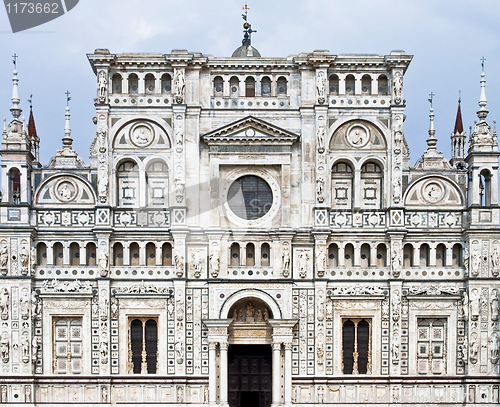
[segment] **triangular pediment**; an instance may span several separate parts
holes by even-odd
[[[257,118],[248,115],[247,117],[212,131],[202,136],[203,140],[209,145],[233,144],[240,145],[250,145],[254,144],[263,145],[291,145],[300,137],[293,133]]]

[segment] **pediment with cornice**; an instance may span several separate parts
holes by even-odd
[[[289,131],[257,118],[249,116],[247,117],[207,133],[202,136],[203,140],[210,146],[233,145],[272,145],[291,146],[300,136]]]

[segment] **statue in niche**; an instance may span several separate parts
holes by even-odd
[[[107,147],[106,132],[104,129],[101,129],[97,131],[97,135],[99,144],[99,151],[102,155],[103,154],[107,151]]]
[[[463,257],[463,261],[465,272],[465,276],[468,276],[469,270],[470,255],[469,251],[467,247],[464,248]]]
[[[391,350],[392,362],[394,365],[398,364],[399,360],[400,348],[399,340],[399,336],[398,335],[394,335],[392,339],[392,346]]]
[[[391,261],[393,276],[395,278],[399,277],[401,270],[401,258],[399,246],[395,245],[394,245],[392,253]]]
[[[469,298],[466,290],[465,292],[464,290],[461,303],[462,305],[462,312],[464,320],[468,320],[469,318]]]
[[[491,299],[490,303],[491,313],[491,320],[494,321],[498,321],[499,319],[499,313],[500,311],[499,306],[499,302],[498,293],[497,289],[493,289],[491,293]]]
[[[290,251],[287,245],[283,248],[282,257],[282,267],[283,277],[287,277],[289,276],[290,266]]]
[[[106,247],[102,247],[100,251],[98,262],[99,268],[100,276],[104,278],[108,276],[109,270],[109,256]]]
[[[496,246],[495,246],[491,255],[492,271],[493,276],[498,276],[500,271],[500,255]]]
[[[106,364],[107,363],[108,349],[108,343],[106,339],[107,338],[102,338],[101,343],[100,341],[100,346],[101,362],[102,364]]]
[[[104,101],[105,99],[107,87],[107,83],[106,74],[104,70],[99,71],[98,82],[98,95],[99,101]]]
[[[3,245],[0,250],[0,269],[5,270],[7,269],[8,262],[8,258],[9,254],[8,253],[8,249],[7,245]]]
[[[192,251],[192,268],[194,272],[194,276],[198,279],[201,275],[202,267],[201,250],[197,249]]]
[[[177,276],[181,278],[184,274],[184,258],[181,253],[176,253],[174,257],[175,264]]]
[[[36,248],[35,247],[31,247],[30,251],[31,269],[32,274],[34,275],[34,273],[37,261],[36,250]]]
[[[499,336],[497,332],[492,332],[489,339],[490,351],[490,360],[492,364],[497,364],[499,360],[499,354],[500,350],[499,345]]]
[[[26,248],[25,246],[22,246],[19,254],[21,266],[21,272],[24,276],[28,274],[29,260],[29,253]]]
[[[474,321],[478,320],[480,313],[480,296],[478,290],[479,289],[473,288],[470,294],[470,311],[471,319]]]
[[[298,261],[299,275],[301,278],[305,278],[307,276],[307,272],[309,259],[309,255],[307,251],[306,250],[302,250],[299,252]]]
[[[3,287],[0,294],[0,315],[2,320],[4,320],[8,319],[9,314],[10,302],[10,295],[9,290],[5,287]]]
[[[42,301],[38,296],[36,292],[37,291],[32,291],[31,298],[31,305],[32,317],[36,319],[40,319],[41,315]]]
[[[108,388],[105,386],[103,386],[101,390],[101,399],[103,403],[108,403]]]
[[[326,77],[325,72],[321,71],[320,70],[317,74],[316,81],[317,94],[318,98],[317,99],[319,104],[324,104],[326,100]]]
[[[179,104],[183,103],[184,99],[185,81],[184,73],[180,69],[176,69],[175,71],[174,78],[174,98],[176,103]]]
[[[401,297],[399,290],[395,290],[392,295],[391,304],[392,307],[393,321],[396,322],[399,320],[400,313]]]
[[[325,150],[325,126],[321,124],[321,125],[318,126],[317,133],[317,148],[319,153],[323,153]]]
[[[101,203],[105,203],[107,198],[108,186],[108,181],[109,183],[108,176],[106,170],[101,168],[100,174],[99,175],[98,188],[99,200]]]
[[[29,299],[27,295],[27,292],[24,292],[24,290],[28,290],[24,288],[23,293],[19,301],[21,314],[22,319],[27,320],[29,317]]]
[[[464,337],[463,343],[462,346],[462,360],[466,365],[468,362],[468,354],[469,350],[467,337]]]
[[[210,255],[210,260],[209,258],[210,264],[210,269],[212,277],[214,278],[218,277],[220,264],[220,258],[219,260],[220,253],[217,245],[215,244],[214,244],[212,249],[212,253]]]
[[[393,193],[394,201],[395,203],[399,203],[401,199],[401,180],[399,176],[400,175],[396,175],[393,181]]]
[[[7,402],[7,386],[2,386],[1,389],[1,401],[3,402]]]
[[[401,104],[402,100],[403,79],[402,78],[400,73],[396,73],[396,75],[394,78],[393,82],[394,96],[394,100],[396,104]]]
[[[476,246],[473,250],[472,257],[471,274],[474,276],[478,276],[480,271],[480,264],[481,262],[479,250]]]
[[[30,342],[28,337],[28,333],[26,332],[22,339],[21,344],[21,354],[22,360],[25,364],[29,362]]]
[[[177,385],[176,391],[176,395],[177,401],[178,403],[182,403],[184,400],[184,391],[183,386],[179,385]]]
[[[31,347],[32,349],[32,360],[35,364],[37,360],[38,351],[40,347],[40,339],[38,336],[34,336],[32,339]]]
[[[253,305],[252,302],[248,302],[246,306],[246,318],[247,322],[253,322],[254,320],[254,316],[255,310]]]
[[[382,319],[386,320],[389,319],[390,310],[389,303],[388,299],[386,298],[382,301],[381,305],[382,315]]]
[[[326,251],[325,247],[321,246],[320,246],[317,253],[316,260],[316,265],[318,277],[323,277],[325,272],[326,266],[326,255],[325,251]]]
[[[317,191],[317,199],[318,203],[323,203],[325,198],[324,197],[324,180],[320,175],[316,180],[316,184],[317,188],[316,193]]]
[[[471,364],[476,364],[478,360],[479,345],[477,335],[476,333],[472,333],[471,340],[469,348],[469,359]]]
[[[114,296],[112,296],[111,299],[110,307],[110,311],[111,319],[117,319],[119,310],[118,299]]]
[[[31,403],[32,401],[31,385],[26,385],[24,386],[25,392],[25,402],[27,403]]]
[[[8,332],[4,331],[1,335],[0,340],[0,359],[1,359],[3,363],[8,363],[10,358],[10,341]]]

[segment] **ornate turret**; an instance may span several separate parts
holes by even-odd
[[[454,129],[451,135],[452,158],[450,162],[453,167],[459,169],[465,169],[465,156],[466,134],[464,130],[461,109],[461,98],[459,97],[456,117]]]
[[[32,151],[34,158],[34,162],[39,162],[39,148],[40,138],[38,137],[33,111],[32,100],[32,96],[31,94],[29,99],[30,105],[30,113],[28,121],[28,136],[31,141],[32,147]]]
[[[245,21],[243,25],[244,31],[244,37],[242,41],[242,45],[233,52],[232,57],[246,58],[247,57],[261,57],[261,56],[258,50],[254,48],[251,44],[251,34],[257,30],[252,30],[251,25],[248,21],[248,12],[250,9],[246,3],[243,8],[244,12],[242,15],[243,20]]]
[[[433,99],[434,94],[431,92],[429,100],[430,104],[430,110],[429,117],[430,121],[428,134],[429,136],[426,141],[428,146],[426,151],[418,161],[415,166],[415,168],[420,169],[447,169],[451,168],[449,162],[444,158],[442,153],[436,149],[437,142],[437,138],[435,136],[434,118]]]

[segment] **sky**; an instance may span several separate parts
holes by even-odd
[[[487,107],[490,112],[487,121],[491,124],[500,117],[500,0],[248,0],[249,21],[257,32],[252,35],[252,43],[264,57],[283,57],[321,49],[336,54],[389,54],[391,50],[403,50],[415,56],[405,76],[406,121],[403,128],[411,150],[411,162],[415,163],[425,150],[429,124],[429,93],[434,92],[435,126],[439,149],[450,159],[450,134],[453,129],[460,90],[464,125],[468,129],[476,118],[480,93],[481,58],[485,57]],[[89,147],[95,133],[93,99],[96,94],[96,79],[85,56],[98,48],[108,48],[111,53],[136,52],[170,53],[172,49],[181,49],[226,58],[242,43],[242,9],[246,0],[80,0],[79,4],[64,16],[37,27],[12,34],[5,9],[0,9],[0,117],[11,120],[12,54],[17,54],[22,115],[27,119],[29,114],[29,97],[33,94],[33,106],[38,134],[41,139],[41,160],[44,166],[62,145],[67,89],[71,92],[71,121],[73,145],[84,161],[88,163]]]

